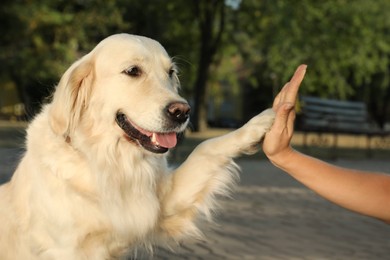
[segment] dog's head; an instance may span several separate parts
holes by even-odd
[[[176,145],[176,135],[184,130],[188,124],[190,107],[186,101],[178,95],[179,82],[176,67],[162,46],[154,40],[144,37],[125,34],[118,34],[107,38],[100,43],[88,54],[72,65],[62,77],[54,95],[50,108],[50,125],[55,133],[69,139],[78,131],[92,131],[91,135],[108,134],[114,136],[118,139],[124,139],[132,145],[140,146],[153,153],[164,153]]]

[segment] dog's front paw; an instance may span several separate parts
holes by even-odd
[[[252,118],[247,124],[252,125],[259,130],[263,131],[263,135],[270,129],[273,124],[275,117],[275,112],[271,108],[265,110],[258,115]]]
[[[269,130],[273,124],[275,117],[275,112],[271,109],[267,109],[247,122],[241,129],[242,133],[244,148],[245,153],[252,153],[258,151],[258,144],[261,143],[265,135]]]

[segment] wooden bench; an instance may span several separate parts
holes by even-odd
[[[331,145],[334,151],[333,156],[336,156],[336,149],[338,146],[338,135],[340,134],[360,136],[366,136],[368,153],[371,156],[372,137],[379,137],[383,139],[389,135],[389,132],[381,130],[370,118],[365,103],[352,101],[344,101],[305,96],[300,97],[301,110],[297,119],[297,129],[304,133],[303,145],[307,148],[307,134],[309,133],[324,134],[325,133],[333,135],[333,141]]]

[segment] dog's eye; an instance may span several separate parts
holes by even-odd
[[[170,78],[172,78],[176,72],[177,71],[173,68],[171,68],[168,73]]]
[[[137,66],[132,66],[134,67],[130,67],[122,72],[131,77],[137,77],[141,76],[142,72],[141,68]]]

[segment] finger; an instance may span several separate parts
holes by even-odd
[[[293,107],[293,105],[288,103],[284,103],[286,104],[281,105],[276,112],[276,115],[274,123],[272,127],[275,131],[280,132],[284,131],[286,129],[288,122],[289,114],[291,111]]]
[[[288,93],[289,84],[291,83],[287,82],[283,87],[280,93],[281,93],[280,102],[279,100],[279,105],[283,104],[284,103],[286,98],[286,94]]]
[[[272,107],[274,111],[277,111],[278,105],[279,107],[281,93],[279,92],[275,98],[273,102],[273,103]]]
[[[302,82],[306,72],[307,65],[300,65],[295,72],[289,83],[288,90],[285,95],[284,102],[293,103],[295,104],[297,95],[301,82]]]
[[[273,109],[276,111],[279,106],[283,103],[286,91],[287,88],[289,83],[286,83],[281,90],[277,95],[274,100],[273,105]]]
[[[294,124],[296,116],[296,113],[294,109],[290,110],[290,111],[288,115],[287,123],[287,127],[288,135],[290,137],[292,137],[292,136],[294,132]]]

